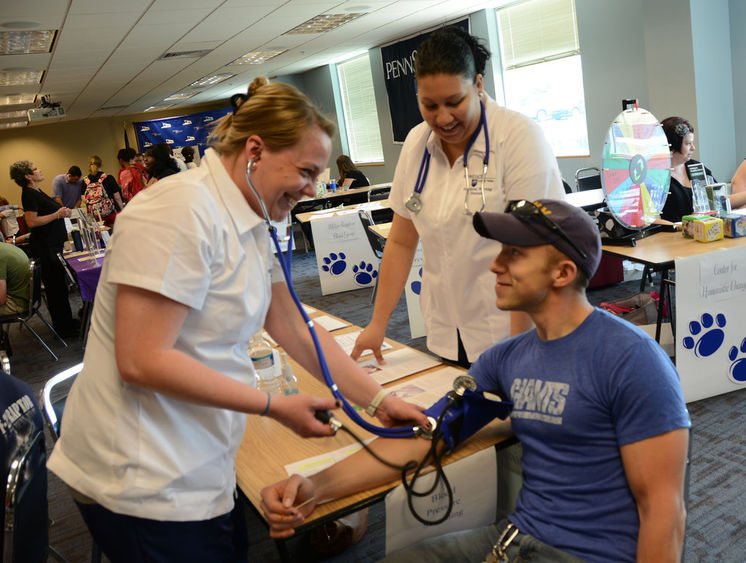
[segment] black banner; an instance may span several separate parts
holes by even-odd
[[[416,97],[414,66],[417,48],[432,32],[431,31],[381,48],[384,76],[388,97],[394,142],[403,142],[410,129],[422,121]],[[469,31],[469,18],[451,24]]]

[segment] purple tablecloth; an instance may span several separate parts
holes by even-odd
[[[65,254],[64,257],[66,261],[75,272],[77,276],[81,297],[83,301],[94,301],[96,291],[104,259],[103,253],[98,254],[94,262],[88,254],[82,255],[78,253]]]

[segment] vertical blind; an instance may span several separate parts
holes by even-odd
[[[369,57],[367,53],[360,56],[338,64],[337,69],[343,108],[343,112],[351,159],[357,163],[383,162],[383,152]]]
[[[504,69],[509,70],[578,54],[580,53],[575,11],[575,0],[528,0],[496,10]]]

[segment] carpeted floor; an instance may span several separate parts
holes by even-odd
[[[746,445],[742,437],[746,431],[746,393],[740,391],[689,404],[693,425],[692,464],[685,562],[746,562],[746,505],[741,494],[746,494]],[[61,358],[56,363],[26,330],[11,329],[13,352],[11,359],[13,374],[26,381],[38,392],[51,376],[82,360],[83,352],[79,341],[72,342],[66,350],[39,321],[33,325]],[[370,290],[359,290],[327,296],[321,295],[313,252],[296,254],[293,263],[293,274],[298,294],[303,302],[362,326],[368,322],[372,308],[369,303]],[[83,562],[89,559],[90,539],[87,530],[59,479],[49,474],[50,515],[53,521],[50,531],[50,543],[71,562]],[[360,543],[338,556],[325,559],[314,555],[305,537],[295,538],[287,543],[292,560],[341,562],[354,561],[375,561],[384,555],[385,516],[380,504],[370,510],[368,532]],[[280,560],[273,541],[269,539],[263,526],[253,514],[247,514],[247,522],[252,543],[249,557],[251,561],[274,562]],[[387,336],[424,351],[424,338],[410,339],[405,303],[402,297],[389,327]],[[639,281],[629,281],[589,291],[589,298],[594,304],[631,295],[639,291]],[[75,294],[71,296],[74,311],[80,307],[80,297]]]

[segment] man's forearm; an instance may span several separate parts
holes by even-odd
[[[665,501],[658,504],[646,514],[644,510],[640,512],[640,526],[638,539],[637,562],[679,562],[681,559],[686,516],[686,512],[683,506],[683,502],[674,502],[680,499],[669,499],[667,507]]]

